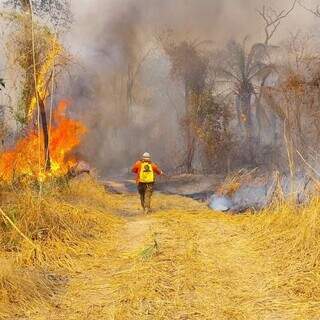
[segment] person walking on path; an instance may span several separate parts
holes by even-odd
[[[142,157],[142,159],[136,162],[132,168],[132,172],[136,174],[136,178],[137,188],[140,195],[141,205],[143,209],[145,214],[149,214],[151,207],[151,199],[152,197],[154,184],[156,179],[156,175],[160,176],[164,174],[162,170],[154,163],[151,161],[151,157],[149,153],[145,152]]]

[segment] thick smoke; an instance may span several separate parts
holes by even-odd
[[[168,168],[180,164],[179,152],[182,148],[182,137],[179,123],[183,114],[183,92],[177,83],[170,79],[170,63],[160,48],[157,37],[165,31],[170,30],[177,41],[185,39],[209,40],[214,47],[219,47],[234,38],[240,41],[249,34],[251,41],[263,41],[263,24],[257,15],[255,9],[262,5],[263,1],[249,0],[95,0],[73,0],[73,8],[76,21],[68,41],[72,50],[80,61],[80,65],[74,76],[72,84],[72,95],[76,106],[89,129],[89,133],[81,151],[82,155],[104,175],[119,173],[120,169],[126,169],[143,151],[150,151],[156,160]],[[306,22],[313,18],[298,7],[287,20],[283,22],[275,40],[278,41],[290,30],[306,27]],[[274,1],[275,8],[288,8],[292,2],[288,0]]]

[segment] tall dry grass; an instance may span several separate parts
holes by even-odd
[[[320,314],[320,199],[316,198],[304,206],[282,201],[258,213],[239,215],[229,215],[212,212],[204,205],[182,197],[155,195],[154,204],[155,212],[152,216],[129,218],[124,229],[122,220],[112,214],[139,212],[139,200],[137,196],[123,196],[106,194],[104,188],[91,179],[73,181],[68,187],[45,186],[40,213],[36,190],[21,190],[18,195],[12,192],[3,193],[3,209],[21,231],[36,245],[37,250],[7,223],[1,222],[1,244],[5,249],[0,251],[1,268],[0,273],[0,319],[14,319],[14,313],[23,314],[37,303],[54,303],[53,297],[63,289],[68,280],[66,274],[77,270],[77,265],[83,255],[105,253],[91,263],[97,266],[90,271],[90,281],[85,283],[86,293],[79,283],[74,283],[67,297],[74,299],[60,315],[68,314],[65,319],[75,319],[74,310],[83,310],[78,315],[80,319],[200,319],[243,320],[288,319],[319,320]],[[88,299],[92,295],[108,301],[90,312],[92,300]],[[94,279],[95,286],[89,286]]]
[[[251,170],[243,169],[242,169],[234,173],[229,174],[223,182],[219,187],[216,192],[218,195],[225,196],[230,196],[239,190],[241,186],[244,186],[254,182],[254,180],[257,180],[256,176],[257,174],[258,169],[256,168]]]
[[[104,188],[90,178],[86,178],[74,181],[69,184],[62,184],[56,181],[45,184],[40,199],[37,188],[26,186],[21,187],[3,186],[1,195],[2,201],[0,217],[0,258],[1,262],[0,275],[0,319],[6,317],[10,319],[21,310],[32,307],[32,301],[39,303],[50,303],[56,291],[63,288],[67,281],[65,274],[76,269],[76,261],[79,256],[93,253],[94,244],[102,235],[109,237],[111,244],[121,223],[120,219],[113,216],[107,202],[100,201],[105,193]]]
[[[127,255],[120,272],[111,280],[119,295],[115,299],[113,319],[199,319],[244,320],[291,319],[316,320],[320,318],[320,200],[314,199],[310,204],[301,207],[288,203],[276,204],[260,213],[235,216],[214,213],[202,207],[190,210],[165,210],[153,216],[150,230],[140,248],[133,250],[137,258]]]

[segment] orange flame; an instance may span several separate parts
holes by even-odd
[[[13,149],[0,154],[0,178],[7,182],[13,181],[16,177],[27,176],[31,176],[35,177],[39,180],[43,180],[50,176],[63,176],[78,162],[72,154],[72,151],[81,143],[81,138],[86,131],[86,127],[79,121],[67,118],[64,114],[66,109],[69,105],[65,100],[59,103],[53,116],[53,125],[50,131],[50,145],[49,147],[51,163],[51,169],[45,173],[45,161],[43,141],[43,135],[41,131],[39,140],[38,132],[32,131],[25,137],[18,141],[16,145]]]

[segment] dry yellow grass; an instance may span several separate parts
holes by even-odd
[[[275,209],[274,213],[266,212],[256,216],[233,217],[214,214],[203,209],[196,212],[180,212],[174,211],[163,213],[153,217],[153,224],[148,237],[155,237],[157,242],[156,254],[146,261],[136,256],[135,260],[129,256],[123,266],[123,271],[113,277],[112,282],[121,295],[116,297],[113,315],[115,319],[270,319],[320,319],[320,299],[319,220],[316,208],[320,208],[320,203],[316,202],[309,207],[297,213],[297,208],[283,207]],[[152,243],[151,238],[145,245]]]
[[[240,187],[250,183],[252,183],[255,178],[255,174],[257,173],[257,169],[258,168],[250,170],[242,169],[236,172],[229,175],[219,187],[216,193],[220,195],[229,196],[235,193]]]
[[[102,187],[90,180],[74,182],[68,194],[64,194],[62,202],[78,209],[90,222],[86,222],[82,229],[98,234],[97,238],[89,240],[75,232],[76,242],[70,245],[72,249],[66,258],[61,250],[59,254],[51,252],[55,247],[51,244],[46,244],[47,254],[56,268],[59,255],[63,256],[61,266],[66,264],[74,267],[68,270],[69,281],[64,291],[55,295],[54,304],[47,304],[39,309],[29,301],[29,311],[23,308],[26,319],[79,320],[114,319],[118,320],[143,319],[163,320],[170,319],[269,320],[273,319],[308,320],[320,320],[320,200],[315,199],[304,208],[285,203],[265,210],[258,214],[233,216],[212,212],[203,205],[183,197],[156,195],[154,201],[155,212],[147,217],[140,214],[139,201],[136,195],[121,196],[105,194]],[[37,276],[41,275],[38,268],[29,283],[22,282],[21,291],[25,285],[35,289],[39,284]],[[3,278],[13,276],[12,266],[0,277],[0,287],[3,293]],[[104,216],[102,212],[124,215],[122,220],[108,215]],[[17,295],[22,306],[24,290]],[[33,295],[33,300],[38,301],[46,296]],[[19,280],[24,277],[18,274]],[[70,241],[71,233],[66,241]]]
[[[105,202],[105,207],[93,205],[104,193],[104,189],[91,179],[86,179],[82,181],[75,181],[69,186],[46,185],[40,201],[37,191],[28,187],[15,191],[2,191],[2,211],[8,217],[15,227],[1,214],[0,219],[0,242],[1,246],[0,255],[1,262],[0,277],[0,319],[5,318],[11,319],[15,315],[24,314],[24,311],[40,304],[47,305],[52,303],[52,299],[58,290],[63,288],[67,281],[66,274],[77,270],[77,259],[92,253],[93,249],[102,237],[105,244],[111,246],[116,238],[115,234],[122,224],[120,219],[112,215]],[[81,194],[81,188],[86,188],[88,195]]]

